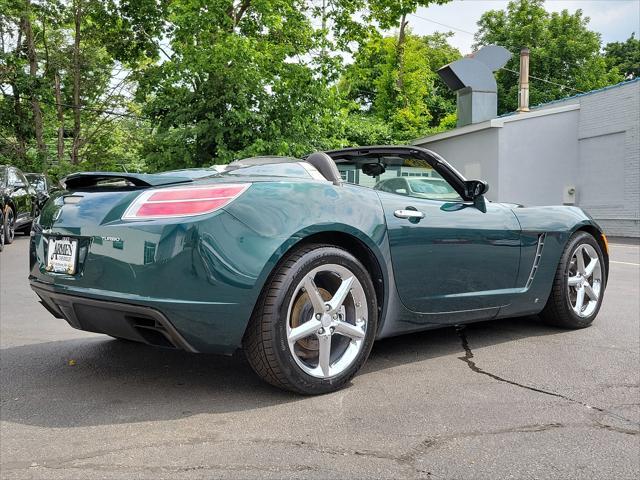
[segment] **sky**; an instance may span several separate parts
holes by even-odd
[[[419,8],[409,19],[409,24],[414,32],[421,35],[428,34],[438,31],[452,31],[456,34],[450,39],[450,43],[460,50],[462,54],[470,53],[473,42],[473,34],[477,29],[477,23],[483,12],[490,10],[505,9],[509,1],[505,0],[456,0],[444,5],[436,5],[425,8]],[[581,8],[585,16],[590,17],[589,29],[600,33],[604,44],[615,41],[625,41],[634,32],[638,38],[640,31],[640,0],[547,0],[544,7],[549,11],[560,11],[566,9],[572,13]],[[457,28],[457,30],[433,23],[433,21]]]

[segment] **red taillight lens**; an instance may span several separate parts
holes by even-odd
[[[184,187],[173,187],[146,191],[137,197],[124,214],[122,218],[128,220],[136,220],[193,216],[211,213],[229,203],[243,193],[251,185],[246,183],[232,184]]]

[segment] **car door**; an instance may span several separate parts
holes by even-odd
[[[509,208],[480,199],[473,202],[464,200],[450,181],[452,175],[459,175],[452,169],[443,172],[444,164],[438,164],[434,157],[416,150],[408,150],[412,153],[402,155],[381,153],[375,161],[387,164],[385,171],[377,180],[387,180],[395,176],[409,183],[408,193],[399,194],[382,191],[378,192],[385,214],[396,286],[401,301],[411,311],[428,314],[449,313],[446,321],[454,322],[459,318],[455,315],[473,310],[485,310],[496,313],[500,307],[509,304],[514,291],[520,258],[520,228],[516,217]],[[360,160],[352,156],[349,160],[357,165]],[[434,190],[433,183],[443,186]]]
[[[9,168],[9,185],[11,189],[10,195],[14,204],[16,207],[16,225],[22,225],[32,220],[32,199],[30,191],[30,185],[24,176],[16,168]]]
[[[18,175],[25,185],[26,197],[25,201],[29,220],[33,221],[37,213],[38,208],[37,207],[38,192],[36,190],[31,184],[23,173],[19,170]]]
[[[520,236],[519,225],[511,210],[499,204],[487,203],[483,210],[471,203],[403,197],[381,192],[379,196],[385,212],[395,279],[398,292],[405,306],[415,312],[430,313],[461,312],[471,310],[497,308],[509,304],[517,276],[520,257]]]

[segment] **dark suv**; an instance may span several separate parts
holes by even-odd
[[[5,166],[0,165],[0,192],[4,205],[4,236],[5,244],[9,244],[13,242],[16,231],[28,231],[36,215],[37,205],[36,199],[37,195],[35,189],[31,186],[22,172],[15,167],[3,165]]]
[[[36,196],[37,204],[37,215],[42,209],[44,205],[49,198],[52,192],[58,189],[58,185],[53,182],[47,175],[40,173],[24,173],[31,186],[35,189],[37,197]]]
[[[3,250],[4,246],[4,213],[5,209],[4,200],[2,196],[0,196],[0,252]]]

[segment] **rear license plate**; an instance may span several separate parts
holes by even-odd
[[[61,238],[50,238],[48,244],[48,250],[46,271],[58,273],[76,274],[77,250],[78,240],[67,237],[63,237]]]

